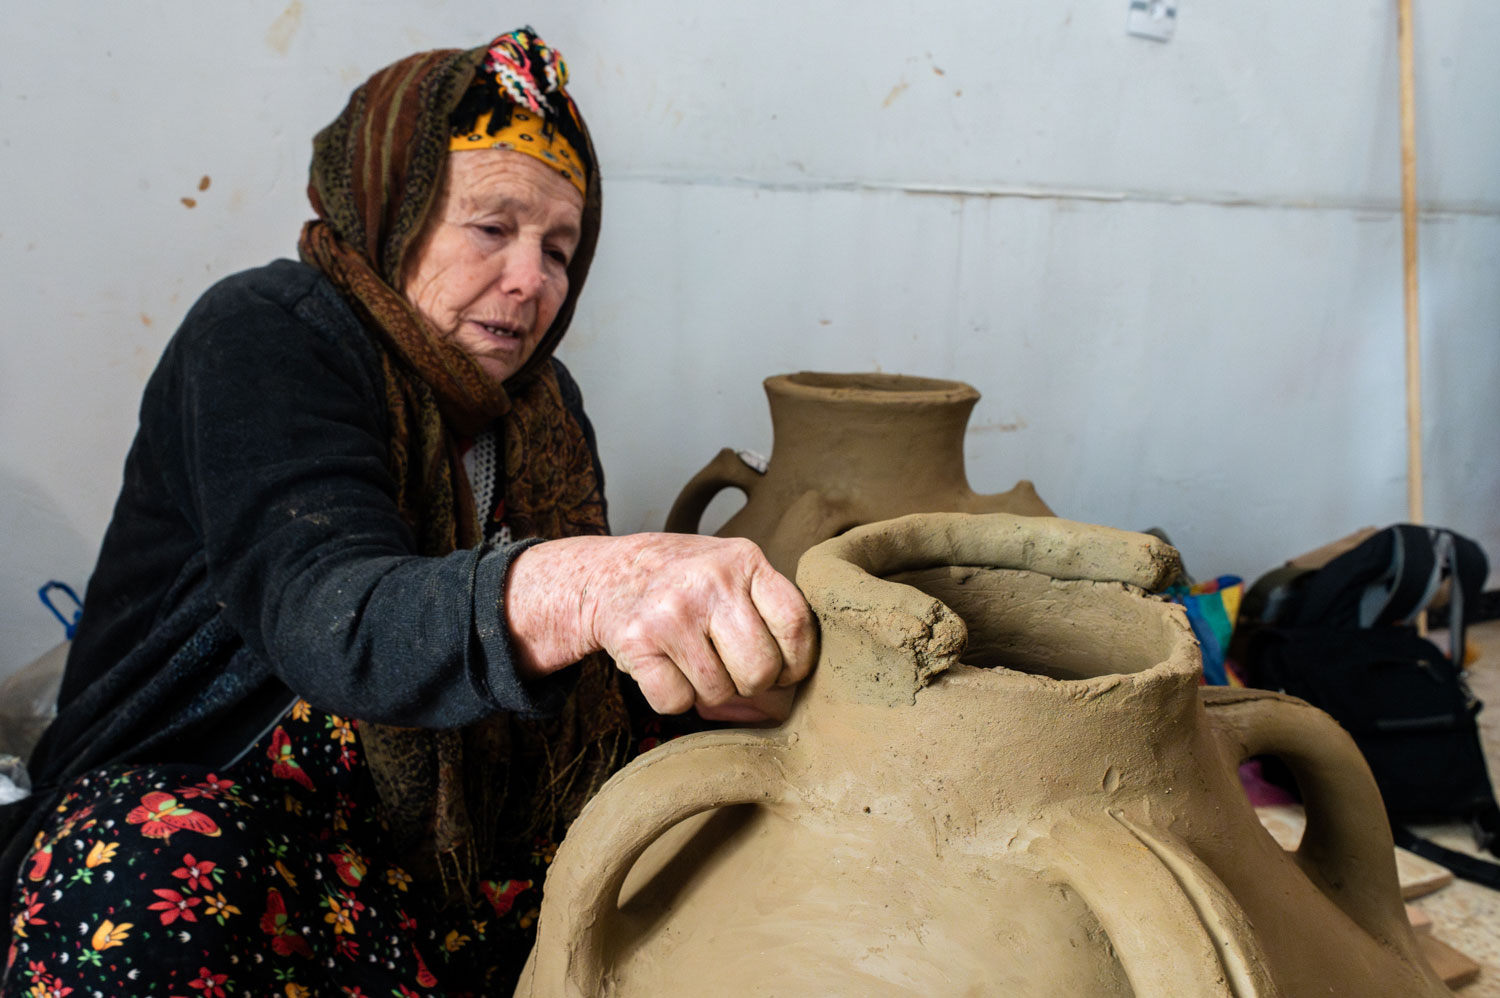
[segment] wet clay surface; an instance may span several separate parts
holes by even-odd
[[[1153,538],[1047,518],[931,514],[860,527],[807,553],[797,578],[822,624],[821,660],[786,722],[775,729],[717,731],[675,740],[644,755],[609,782],[568,834],[548,877],[537,946],[519,995],[991,995],[1440,995],[1446,990],[1415,957],[1377,795],[1352,743],[1327,716],[1289,698],[1252,691],[1200,690],[1197,647],[1180,609],[1145,595],[1176,572],[1175,553]],[[1238,785],[1236,766],[1245,755],[1266,750],[1286,758],[1307,790],[1309,823],[1300,852],[1287,855],[1261,827]]]
[[[727,997],[745,995],[1128,995],[1132,992],[1094,914],[1066,884],[999,866],[989,854],[938,858],[927,848],[895,848],[877,818],[861,823],[787,807],[719,811],[686,850],[702,849],[719,860],[678,863],[638,887],[629,881],[611,945],[617,954],[612,979],[619,993],[661,995],[682,993],[683,967],[702,966],[695,954],[716,953],[711,973],[696,981],[690,993]],[[995,960],[996,947],[1025,959]]]

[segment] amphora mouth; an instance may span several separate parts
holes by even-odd
[[[965,623],[968,639],[957,663],[980,669],[1003,669],[1065,681],[1087,680],[1110,675],[1139,674],[1174,660],[1174,652],[1187,652],[1187,635],[1177,623],[1177,613],[1166,604],[1143,597],[1142,591],[1118,582],[1056,579],[1031,571],[960,566],[950,566],[897,573],[886,577],[888,582],[909,586],[940,601]]]
[[[979,399],[979,392],[964,382],[915,376],[874,372],[857,373],[798,372],[770,377],[763,383],[768,396],[792,398],[807,401],[832,401],[853,403],[934,405],[964,403],[971,405]]]
[[[1048,517],[943,513],[919,514],[859,527],[809,550],[798,565],[797,581],[821,621],[825,653],[819,683],[834,680],[851,699],[907,703],[940,673],[976,669],[1025,674],[1048,681],[1081,682],[1152,672],[1194,675],[1200,664],[1196,643],[1180,609],[1149,597],[1177,575],[1180,564],[1176,550],[1155,537]],[[860,668],[860,659],[881,663],[877,669]]]

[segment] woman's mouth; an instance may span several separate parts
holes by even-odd
[[[523,337],[524,331],[520,326],[508,323],[497,323],[478,320],[470,320],[483,331],[493,337],[506,341],[517,341]]]

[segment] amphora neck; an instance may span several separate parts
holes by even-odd
[[[968,489],[963,456],[964,436],[971,411],[980,396],[974,388],[961,382],[886,374],[833,374],[804,372],[768,378],[764,383],[773,423],[773,468],[779,474],[788,473],[807,480],[825,479],[856,482],[865,489],[886,481],[899,490]]]
[[[986,788],[1018,758],[1036,759],[1025,775],[1009,774],[1010,785],[1043,794],[1047,780],[1100,780],[1100,774],[1063,762],[1109,742],[1113,757],[1144,773],[1157,746],[1146,733],[1168,729],[1186,738],[1197,703],[1198,649],[1181,608],[1148,597],[1179,570],[1175,551],[1154,537],[1042,517],[923,513],[857,527],[806,552],[796,578],[822,626],[820,659],[787,724],[819,759],[844,758],[842,765],[948,788],[944,793],[963,795],[960,786]]]

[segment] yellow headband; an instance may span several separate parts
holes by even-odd
[[[526,154],[555,169],[582,194],[586,194],[586,179],[576,151],[568,140],[555,130],[549,136],[544,130],[546,122],[540,115],[518,107],[511,112],[509,123],[491,135],[488,130],[493,113],[486,111],[478,117],[472,130],[465,134],[454,135],[450,141],[449,151],[497,148],[509,149]]]

